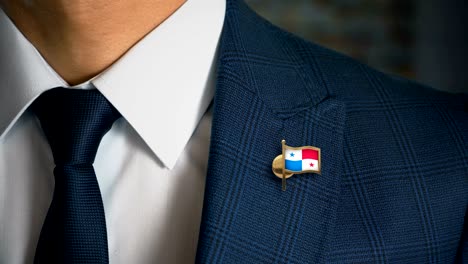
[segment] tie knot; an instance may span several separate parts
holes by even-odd
[[[112,126],[113,122],[121,116],[118,112],[97,89],[90,90],[55,88],[45,92],[33,103],[32,108],[39,120],[51,147],[56,165],[77,164],[93,164],[101,139],[104,135]]]

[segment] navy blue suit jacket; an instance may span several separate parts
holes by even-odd
[[[466,95],[453,95],[437,91],[411,81],[381,73],[348,57],[303,40],[274,26],[257,15],[240,0],[228,0],[227,12],[220,47],[211,141],[203,214],[196,263],[450,263],[467,261],[467,237],[466,218],[468,195],[468,120]],[[281,192],[281,181],[272,174],[271,162],[281,151],[282,138],[291,146],[313,145],[322,149],[322,173],[297,175],[289,179],[287,190]]]

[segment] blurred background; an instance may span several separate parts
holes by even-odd
[[[435,88],[452,92],[468,92],[467,52],[468,46],[468,18],[467,0],[245,0],[249,5],[261,15],[275,24],[308,40],[349,55],[380,70],[400,75],[426,84]]]

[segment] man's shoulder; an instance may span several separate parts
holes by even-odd
[[[277,35],[293,45],[291,51],[295,53],[295,57],[301,57],[301,60],[309,66],[307,68],[303,67],[301,69],[309,69],[308,74],[320,80],[331,96],[336,96],[348,101],[356,101],[373,99],[375,100],[384,97],[388,100],[404,100],[432,102],[441,103],[455,101],[460,103],[467,98],[467,94],[454,94],[438,90],[422,83],[405,77],[383,72],[345,54],[328,48],[316,43],[304,39],[280,28],[276,28],[283,33]]]
[[[318,85],[312,86],[300,86],[296,89],[313,89],[319,85],[325,87],[329,96],[342,100],[351,111],[356,108],[363,109],[368,105],[370,111],[377,108],[381,110],[391,107],[398,108],[414,108],[420,106],[442,107],[450,111],[457,111],[466,112],[468,108],[468,95],[461,93],[455,94],[439,90],[417,81],[390,73],[383,72],[342,53],[304,39],[271,24],[274,29],[278,38],[283,38],[280,42],[289,44],[289,50],[290,58],[296,58],[290,62],[302,64],[300,69]]]
[[[330,96],[341,101],[349,108],[365,108],[367,104],[371,109],[385,109],[394,105],[399,107],[422,104],[432,104],[458,108],[463,107],[467,104],[467,95],[455,95],[437,90],[414,81],[379,71],[351,57],[318,44],[304,39],[273,24],[256,13],[241,1],[235,1],[239,6],[235,8],[228,8],[226,29],[222,50],[222,61],[229,73],[237,68],[237,77],[245,83],[245,88],[256,94],[274,111],[294,113],[308,105],[313,106]]]

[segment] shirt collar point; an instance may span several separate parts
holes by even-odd
[[[164,167],[170,170],[173,170],[178,160],[181,156],[184,149],[185,149],[185,145],[180,150],[177,146],[172,147],[166,146],[167,147],[162,147],[156,142],[154,143],[146,143],[147,145],[153,153],[162,164]],[[146,142],[147,142],[144,138],[142,139]]]

